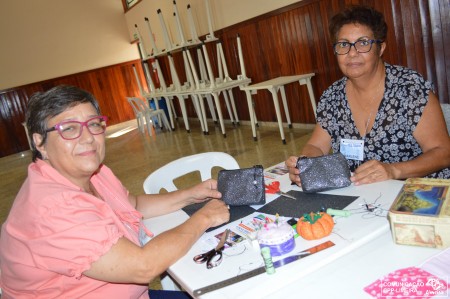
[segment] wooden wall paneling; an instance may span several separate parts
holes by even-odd
[[[29,149],[25,131],[22,125],[25,119],[26,108],[29,99],[35,92],[48,90],[55,86],[63,84],[77,86],[91,92],[97,99],[102,110],[110,118],[109,125],[129,120],[134,118],[134,114],[131,108],[124,98],[127,96],[140,96],[139,92],[132,68],[132,64],[137,64],[138,72],[143,80],[142,66],[138,60],[117,65],[62,77],[12,88],[0,92],[0,157],[24,151]]]
[[[245,26],[246,27],[239,28],[238,32],[241,38],[242,50],[246,69],[247,77],[252,80],[251,85],[266,80],[266,75],[268,71],[266,61],[265,51],[264,50],[266,46],[267,40],[263,40],[260,35],[260,24],[254,22]],[[260,99],[261,95],[266,93],[262,90],[252,97],[255,112],[258,121],[262,121],[261,116],[263,113],[263,106]],[[246,103],[246,98],[245,93],[241,93],[242,101]],[[243,110],[247,111],[248,116],[248,105],[245,105]],[[268,94],[264,95],[268,100]],[[251,118],[247,118],[248,121]]]
[[[436,81],[434,81],[438,96],[441,102],[446,103],[450,103],[450,16],[450,1],[446,0],[442,0],[438,1],[427,1],[430,17],[432,41],[433,41],[434,61],[430,63],[436,72]]]
[[[321,9],[320,3],[316,2],[307,7],[299,8],[305,18],[306,33],[310,47],[310,59],[312,63],[312,68],[303,70],[303,73],[315,72],[315,75],[312,79],[312,85],[317,87],[314,91],[316,104],[318,102],[321,94],[326,87],[330,79],[333,81],[335,77],[332,76],[333,72],[330,72],[331,66],[337,65],[335,57],[329,55],[332,54],[331,41],[328,32],[328,21],[327,16],[322,16],[323,8]],[[303,110],[308,112],[308,114],[304,115],[305,123],[315,123],[315,116],[310,103],[309,95],[305,92],[303,104]],[[326,81],[323,80],[329,77]]]
[[[119,99],[116,101],[110,101],[119,104],[117,108],[119,116],[119,119],[131,119],[135,116],[132,110],[129,109],[129,104],[125,97],[130,97],[139,93],[139,91],[133,69],[133,64],[138,71],[138,75],[144,91],[149,92],[149,88],[144,74],[142,63],[136,63],[129,65],[124,65],[120,66],[120,77],[119,72],[115,79],[115,83],[119,86]]]
[[[215,35],[222,40],[224,52],[231,78],[235,78],[240,72],[235,35],[240,34],[247,75],[255,84],[281,75],[289,75],[312,72],[317,74],[312,80],[316,101],[327,87],[342,76],[331,47],[331,40],[328,34],[328,22],[332,15],[351,4],[364,4],[372,6],[384,13],[389,29],[386,41],[387,47],[383,57],[386,62],[405,66],[416,70],[435,84],[435,88],[441,102],[450,103],[450,0],[304,0],[217,31]],[[28,99],[34,92],[47,90],[56,85],[63,84],[73,84],[91,92],[97,97],[103,112],[109,116],[111,124],[133,119],[134,115],[131,108],[125,100],[125,96],[140,96],[131,65],[136,64],[142,83],[146,82],[142,69],[141,61],[137,60],[116,65],[8,89],[0,92],[0,155],[2,156],[29,149],[25,134],[21,124],[24,120]],[[314,123],[314,117],[310,106],[306,89],[288,85],[286,89],[293,122]],[[271,96],[267,91],[260,91],[254,96],[256,113],[259,121],[275,121]],[[245,94],[236,88],[233,92],[238,110],[240,120],[249,120]],[[218,74],[217,65],[216,44],[206,43],[215,78]],[[168,86],[172,82],[167,57],[161,57],[159,61]],[[184,69],[183,56],[179,52],[173,54],[177,68]],[[191,99],[186,100],[189,117],[195,117]],[[229,118],[224,103],[220,101],[225,118]],[[178,75],[183,84],[186,77],[184,73]],[[180,108],[175,104],[180,116]],[[147,89],[146,83],[142,86]]]
[[[13,91],[3,93],[0,95],[1,101],[0,111],[1,115],[0,130],[0,141],[1,139],[0,152],[1,156],[10,154],[21,151],[26,150],[28,147],[25,131],[21,123],[25,120],[25,112],[22,106],[23,99],[20,91],[11,90]]]
[[[324,33],[325,39],[322,47],[326,48],[323,65],[318,64],[317,67],[325,67],[314,79],[318,86],[319,90],[318,89],[319,94],[316,96],[318,101],[322,92],[326,89],[328,84],[333,81],[342,76],[342,74],[338,66],[336,58],[333,49],[333,38],[329,36],[328,29],[329,25],[329,21],[334,14],[335,11],[339,11],[344,5],[343,1],[338,1],[334,0],[331,4],[331,10],[330,5],[328,1],[322,1],[319,3],[320,7],[320,11],[321,15],[326,15],[323,21],[324,23]]]
[[[427,78],[436,83],[436,73],[433,67],[434,61],[435,61],[433,48],[434,48],[430,16],[429,8],[426,1],[420,0],[418,7],[418,15],[420,19],[421,28],[416,28],[421,31],[422,40],[420,41],[420,45],[422,45],[422,49],[424,54],[425,59],[423,59],[424,67],[425,71],[423,75]]]
[[[277,77],[281,75],[282,57],[284,50],[279,44],[278,36],[279,34],[279,25],[276,21],[276,15],[269,18],[262,20],[257,23],[257,37],[260,42],[261,50],[260,48],[261,57],[259,57],[259,62],[263,67],[258,73],[251,77],[252,79],[252,83],[256,83],[268,80]],[[273,103],[271,94],[267,91],[261,90],[252,96],[255,103],[255,111],[258,121],[267,121],[276,122],[276,114],[269,112],[273,110]]]
[[[435,57],[443,57],[444,61],[438,61],[436,64],[439,70],[438,72],[442,90],[443,90],[442,95],[439,93],[442,102],[443,99],[445,103],[450,103],[450,17],[450,1],[446,0],[442,0],[439,2],[440,10],[440,20],[442,25],[441,34],[443,40],[442,43],[443,47],[439,47],[440,51],[438,55],[435,55]],[[431,19],[434,20],[433,16],[435,15],[435,9],[432,9]],[[439,36],[438,32],[436,31],[436,35]],[[435,31],[433,29],[433,37]]]
[[[265,72],[265,64],[262,59],[261,49],[262,48],[258,38],[254,38],[257,36],[257,31],[255,23],[251,23],[239,28],[234,28],[223,32],[222,37],[224,54],[227,62],[228,68],[231,78],[235,79],[242,73],[238,56],[237,41],[237,36],[239,33],[242,49],[242,53],[247,77],[251,79],[253,84],[255,81],[255,77],[262,76]],[[234,88],[233,92],[239,119],[242,120],[250,120],[246,96],[245,93],[238,88]],[[256,105],[255,109],[260,109]]]
[[[313,72],[315,73],[317,69],[313,58],[313,46],[308,37],[306,28],[307,16],[302,15],[300,11],[304,8],[299,8],[287,14],[289,27],[292,35],[293,36],[291,45],[286,49],[293,49],[285,51],[290,57],[290,63],[293,67],[292,71],[289,75],[301,74]],[[287,96],[291,119],[303,119],[307,122],[312,122],[315,117],[310,104],[309,95],[305,86],[300,87],[298,84],[294,83],[294,84],[286,86]]]
[[[406,52],[407,50],[406,64],[412,68],[417,70],[420,67],[416,58],[421,56],[415,54],[416,49],[415,48],[416,39],[415,41],[414,37],[414,31],[413,31],[415,23],[418,21],[417,15],[414,15],[414,10],[410,6],[411,0],[407,0],[402,2],[402,12],[401,10],[403,22],[402,27],[404,33]]]

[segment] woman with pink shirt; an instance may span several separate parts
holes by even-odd
[[[89,93],[74,86],[58,86],[46,92],[33,95],[29,102],[26,117],[28,131],[32,139],[32,162],[28,169],[28,176],[18,194],[8,217],[2,228],[0,242],[0,283],[4,298],[149,298],[148,284],[184,255],[207,229],[229,221],[229,212],[225,204],[220,200],[221,194],[216,190],[217,181],[209,180],[187,189],[159,195],[143,195],[135,196],[129,193],[108,167],[102,164],[105,156],[105,134],[107,118],[101,115],[97,100]],[[180,226],[154,237],[142,223],[142,219],[163,215],[192,204],[202,202],[211,198],[209,202]]]

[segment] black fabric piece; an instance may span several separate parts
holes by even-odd
[[[230,222],[243,218],[251,214],[256,211],[256,210],[249,206],[230,206]],[[202,202],[204,203],[199,203],[190,205],[183,208],[182,210],[188,214],[190,216],[206,204],[206,202]],[[225,224],[208,229],[207,232],[211,231],[224,225],[228,224],[229,223],[225,223]]]
[[[325,211],[329,208],[336,209],[343,209],[359,197],[357,196],[349,196],[335,195],[316,193],[308,193],[292,190],[287,193],[295,197],[296,199],[287,198],[282,196],[279,197],[273,201],[258,209],[258,212],[274,215],[278,213],[280,216],[300,218],[303,214],[312,212]]]
[[[281,196],[257,210],[254,209],[250,206],[230,206],[230,222],[243,218],[257,211],[263,213],[274,215],[278,213],[280,216],[300,218],[303,214],[312,212],[325,211],[329,208],[342,210],[359,197],[357,196],[350,196],[336,195],[317,193],[306,193],[299,191],[292,190],[287,193],[295,197],[295,200]],[[184,207],[183,210],[185,212],[190,216],[206,204],[206,202],[194,204]],[[226,223],[222,225],[208,229],[207,232],[228,224]]]
[[[151,299],[192,299],[192,297],[186,292],[181,291],[161,290],[149,290],[149,295]]]
[[[302,184],[302,190],[307,193],[313,193],[346,187],[351,185],[351,181],[350,179],[351,175],[347,160],[342,153],[338,152],[338,153],[316,157],[309,158],[307,157],[300,157],[297,161],[297,167],[300,172],[300,177]]]
[[[227,205],[231,206],[254,205],[260,205],[265,204],[265,195],[264,174],[263,176],[264,168],[260,165],[256,165],[250,168],[234,169],[230,170],[224,169],[219,171],[217,182],[217,189],[222,195],[222,199]]]

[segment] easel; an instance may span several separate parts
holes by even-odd
[[[161,88],[155,88],[151,78],[148,66],[143,65],[150,93],[143,95],[148,98],[166,98],[169,106],[173,109],[172,99],[176,97],[179,101],[185,124],[186,130],[190,132],[184,98],[191,97],[204,134],[209,134],[204,103],[204,99],[206,99],[214,122],[217,123],[217,115],[219,120],[222,133],[226,138],[224,122],[219,99],[221,93],[223,92],[225,103],[233,125],[239,124],[239,122],[232,89],[238,87],[247,85],[252,81],[245,76],[240,75],[235,81],[229,75],[221,41],[215,37],[212,28],[211,14],[208,0],[204,0],[207,8],[208,22],[210,33],[206,38],[206,42],[201,42],[198,38],[191,12],[192,8],[188,4],[188,14],[192,40],[187,41],[184,36],[176,4],[174,0],[175,17],[178,31],[179,43],[175,45],[172,44],[160,8],[157,12],[162,30],[166,49],[161,51],[157,48],[148,18],[145,18],[150,35],[152,46],[152,55],[146,54],[144,43],[138,43],[143,59],[154,58],[157,73],[161,83]],[[182,86],[171,54],[182,50],[186,81]],[[216,42],[216,47],[218,66],[218,77],[214,76],[206,46],[207,42]],[[172,82],[171,86],[167,87],[164,77],[159,66],[158,57],[167,56]],[[192,46],[196,46],[200,78],[197,72],[197,68],[189,50]],[[169,117],[173,127],[173,118],[170,112]],[[141,40],[139,32],[137,37]]]

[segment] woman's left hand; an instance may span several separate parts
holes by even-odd
[[[212,198],[216,198],[219,199],[223,196],[221,194],[217,189],[217,181],[213,179],[209,179],[207,180],[202,182],[188,189],[189,191],[189,198],[190,204],[203,202]]]
[[[395,178],[394,173],[394,166],[390,164],[386,164],[375,160],[370,160],[360,165],[354,172],[351,180],[355,185],[359,185],[373,183]]]

